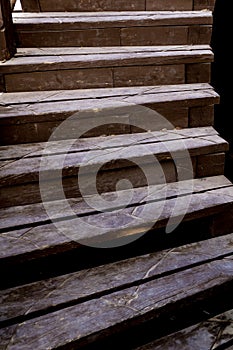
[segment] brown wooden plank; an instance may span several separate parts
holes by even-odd
[[[191,350],[195,347],[197,349],[216,349],[220,347],[224,346],[224,349],[233,349],[227,346],[228,342],[232,342],[233,340],[232,332],[233,322],[233,309],[226,312],[218,315],[200,323],[187,328],[176,333],[174,333],[151,343],[137,348],[136,350],[160,350],[164,349],[169,350],[179,350],[182,343],[187,350]]]
[[[0,306],[0,322],[12,320],[16,318],[27,319],[35,317],[35,312],[46,313],[46,309],[51,308],[62,309],[67,304],[71,302],[77,304],[91,298],[112,292],[118,289],[123,289],[133,284],[140,283],[144,283],[149,279],[154,278],[159,278],[161,275],[174,273],[179,269],[186,269],[197,264],[204,264],[210,260],[222,258],[233,253],[233,234],[224,237],[220,237],[197,243],[190,244],[183,246],[125,260],[110,264],[76,272],[66,275],[34,283],[0,291],[0,296],[2,300],[6,300],[6,302]]]
[[[201,300],[205,300],[211,295],[215,294],[217,290],[224,288],[228,284],[229,290],[232,282],[232,271],[233,265],[232,258],[228,258],[208,263],[203,266],[199,266],[185,271],[179,272],[174,275],[165,277],[163,279],[153,280],[144,284],[107,295],[95,300],[88,301],[80,305],[72,306],[63,310],[58,311],[45,316],[24,322],[18,325],[13,338],[9,337],[8,349],[25,349],[25,343],[38,349],[43,349],[47,347],[55,347],[69,345],[75,347],[96,341],[113,333],[120,332],[135,325],[139,316],[140,322],[147,322],[153,317],[158,317],[162,315],[165,310],[174,313],[184,302]],[[4,334],[10,333],[10,329],[6,328]]]
[[[193,9],[196,10],[198,10],[209,9],[213,11],[214,9],[215,4],[216,0],[194,0],[194,5]]]
[[[218,153],[214,155],[205,155],[197,157],[197,176],[204,177],[208,176],[209,172],[213,175],[217,175],[224,174],[225,162],[225,153]]]
[[[15,35],[13,25],[12,16],[11,5],[9,0],[1,0],[0,3],[0,61],[4,61],[10,59],[16,52],[16,48]]]
[[[208,105],[210,106],[198,107],[193,107],[189,109],[189,127],[205,126],[209,125],[214,125],[214,105]]]
[[[186,83],[198,83],[207,82],[207,83],[211,81],[211,64],[207,63],[202,63],[198,64],[190,64],[186,65]]]
[[[34,227],[30,226],[20,229],[14,231],[10,231],[0,235],[1,251],[1,263],[15,263],[36,258],[41,258],[50,254],[66,251],[84,244],[99,246],[103,247],[108,246],[109,242],[113,239],[119,240],[121,243],[130,238],[146,233],[151,227],[158,228],[165,227],[177,204],[177,199],[171,198],[164,202],[158,201],[137,206],[126,208],[120,213],[117,211],[106,212],[104,214],[83,215],[81,219],[77,218],[57,222],[56,227],[52,224],[39,225]],[[216,189],[179,197],[179,210],[172,216],[177,218],[185,214],[184,220],[190,220],[213,216],[224,212],[226,225],[228,221],[227,212],[233,205],[233,186]],[[143,218],[139,216],[143,209]],[[68,209],[63,208],[63,214]],[[187,209],[187,203],[189,203],[189,207]],[[165,205],[161,209],[161,204]],[[87,227],[85,223],[89,223]]]
[[[40,4],[40,0],[20,0],[23,11],[30,12],[39,12],[41,11]]]

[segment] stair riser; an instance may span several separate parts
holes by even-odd
[[[156,0],[158,1],[150,0],[131,0],[126,2],[125,0],[114,1],[112,0],[103,0],[99,1],[93,0],[49,0],[51,1],[43,0],[21,0],[24,11],[34,12],[47,11],[120,11],[142,11],[146,10],[151,11],[178,10],[187,10],[185,11],[207,9],[213,10],[215,2],[215,0]]]
[[[135,61],[134,66],[126,67],[89,68],[83,69],[79,68],[75,69],[70,69],[52,70],[37,72],[23,72],[15,74],[2,74],[2,78],[4,85],[0,87],[0,91],[11,92],[16,92],[44,90],[48,91],[53,90],[97,88],[122,87],[154,85],[176,84],[193,83],[210,83],[210,75],[211,63],[193,63],[161,65],[143,65],[143,63],[137,65]]]
[[[20,47],[82,47],[115,46],[123,46],[170,45],[185,45],[210,44],[212,28],[211,25],[190,26],[192,27],[184,26],[144,27],[142,22],[142,27],[124,28],[87,29],[79,30],[63,30],[62,28],[59,30],[46,30],[46,25],[44,26],[43,31],[35,31],[25,28],[25,30],[17,29],[18,45]]]
[[[57,114],[45,115],[42,121],[37,122],[36,118],[32,116],[31,121],[20,122],[20,119],[10,123],[7,125],[1,125],[1,122],[5,123],[5,120],[0,121],[0,139],[2,145],[11,145],[21,143],[46,142],[51,136],[56,128],[68,117],[75,112],[68,114],[62,113],[61,115]],[[145,105],[145,106],[154,110],[159,113],[169,121],[172,125],[172,127],[176,127],[180,128],[210,126],[214,123],[214,105],[206,105],[198,106],[198,100],[197,102],[197,106],[188,107],[184,100],[183,102],[185,108],[179,104],[181,103],[171,103],[162,107],[155,104]],[[133,125],[138,124],[137,119],[129,119],[126,115],[121,118],[122,124],[119,124],[119,118],[116,118],[116,124],[108,124],[107,117],[101,121],[102,125],[91,129],[91,125],[95,125],[95,119],[89,119],[90,130],[82,136],[89,137],[94,137],[104,135],[110,135],[129,134],[149,130],[154,131],[163,129],[163,125],[148,125],[145,122],[145,130],[142,130]],[[70,132],[68,136],[70,138],[76,138],[77,133],[74,128],[76,126],[70,124]],[[57,140],[59,138],[53,138],[53,140]]]
[[[97,188],[99,193],[115,191],[117,182],[122,179],[128,179],[135,188],[145,186],[147,186],[147,181],[142,170],[135,166],[130,166],[117,169],[102,171],[98,172],[97,183]],[[38,182],[33,183],[29,182],[21,185],[13,185],[2,188],[1,202],[0,204],[0,208],[13,206],[37,203],[41,202],[40,188]],[[186,178],[199,178],[205,176],[212,176],[224,174],[225,156],[225,152],[212,154],[202,155],[191,157],[193,167],[193,171],[190,173],[188,169],[186,173]],[[169,183],[178,181],[176,167],[172,160],[160,162],[163,170],[163,175],[161,172],[161,166],[158,167],[158,172],[151,184],[155,185],[164,183],[165,180],[168,184]],[[67,198],[82,197],[78,188],[78,178],[76,173],[72,176],[62,178],[64,192]],[[46,185],[46,189],[48,187],[46,200],[59,200],[59,190],[57,187],[57,181],[49,180]],[[89,180],[89,174],[86,174],[84,181],[86,185],[85,191],[85,195],[93,194],[91,184],[91,176]],[[154,165],[144,164],[143,169],[147,168],[147,171],[151,173],[155,171]],[[184,160],[180,160],[180,164],[186,164]]]

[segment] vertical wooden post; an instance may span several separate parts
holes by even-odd
[[[0,0],[0,61],[2,61],[6,60],[10,58],[15,54],[16,50],[16,46],[14,30],[12,18],[12,14],[10,2],[9,0]]]

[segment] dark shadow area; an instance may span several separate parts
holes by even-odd
[[[231,33],[232,35],[232,18],[228,0],[216,0],[216,4],[214,14],[214,21],[212,41],[212,46],[215,56],[215,61],[212,66],[212,84],[218,93],[220,94],[221,100],[220,105],[215,106],[215,128],[220,132],[221,136],[227,140],[230,144],[230,152],[227,156],[226,169],[226,175],[233,180],[233,156],[232,158],[233,150],[233,119],[231,107],[232,93],[231,83],[232,81],[231,77],[233,69],[232,68],[231,48],[232,40]]]

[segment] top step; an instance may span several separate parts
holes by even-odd
[[[169,10],[173,11],[184,10],[188,11],[195,10],[201,10],[205,9],[214,10],[215,0],[127,0],[129,1],[121,0],[116,1],[112,0],[49,0],[21,0],[23,11],[30,12],[38,12],[61,11],[131,11],[165,11]]]

